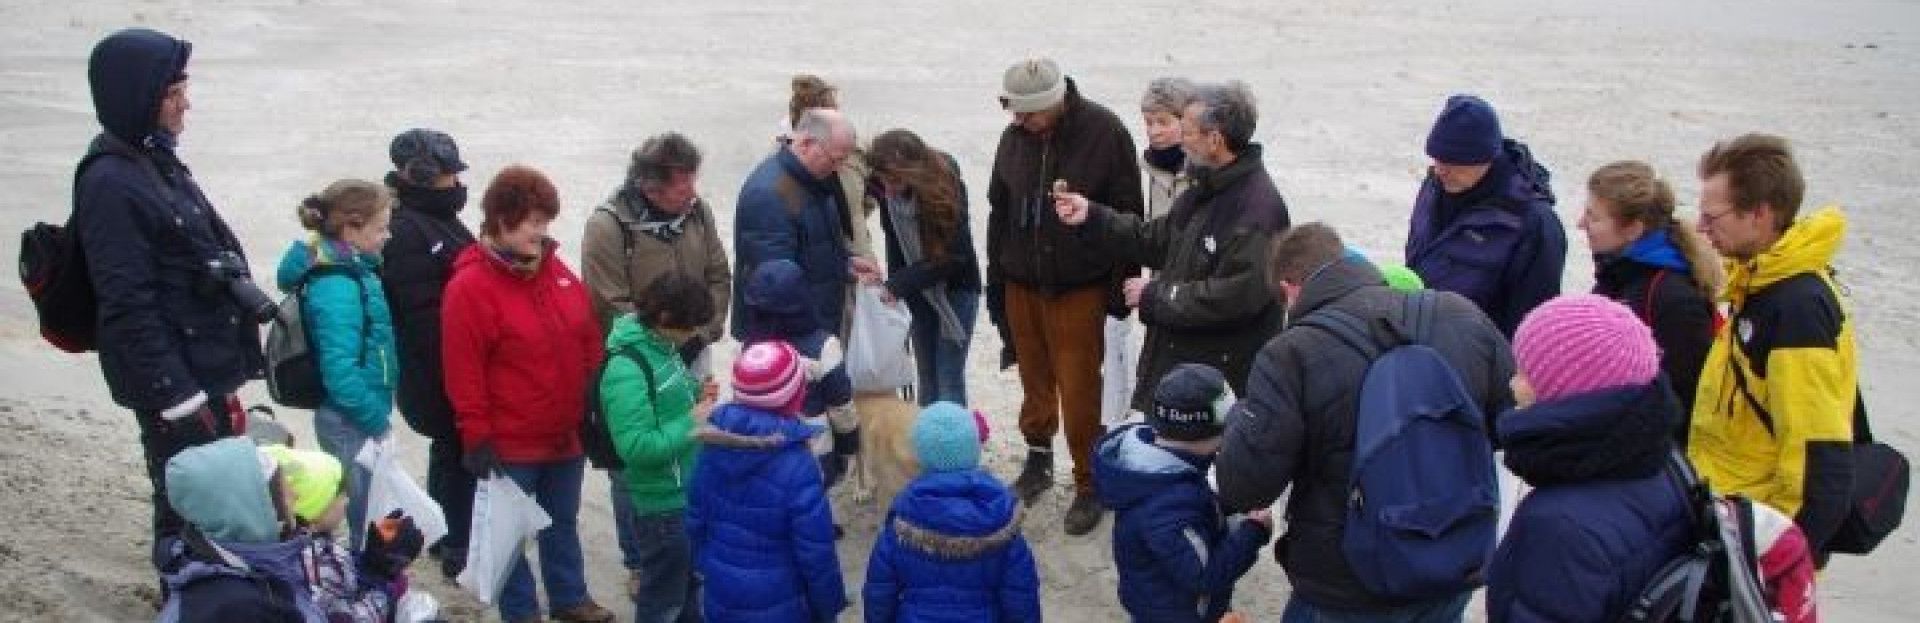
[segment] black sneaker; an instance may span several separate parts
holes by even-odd
[[[1105,512],[1105,508],[1091,492],[1077,492],[1064,516],[1063,529],[1066,534],[1073,536],[1081,536],[1089,533],[1098,526]]]
[[[1052,451],[1030,449],[1020,474],[1013,484],[1013,489],[1022,502],[1031,506],[1034,500],[1053,486]]]

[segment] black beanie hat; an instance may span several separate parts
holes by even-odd
[[[1161,379],[1155,390],[1152,411],[1146,416],[1150,425],[1159,436],[1178,441],[1199,441],[1219,436],[1224,428],[1227,412],[1234,402],[1234,396],[1227,386],[1223,374],[1215,368],[1204,364],[1186,363],[1177,366]]]

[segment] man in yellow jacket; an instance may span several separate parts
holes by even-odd
[[[1822,561],[1826,543],[1846,516],[1853,475],[1853,417],[1857,399],[1856,352],[1851,320],[1833,280],[1831,264],[1841,245],[1847,223],[1838,208],[1830,205],[1796,221],[1805,186],[1786,140],[1773,135],[1749,134],[1715,145],[1701,160],[1700,230],[1727,260],[1729,322],[1721,328],[1705,362],[1692,416],[1688,456],[1716,492],[1741,494],[1770,505],[1794,517]]]

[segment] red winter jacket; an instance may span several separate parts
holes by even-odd
[[[500,462],[522,464],[574,459],[582,454],[577,430],[584,411],[586,383],[603,358],[600,330],[585,285],[555,254],[552,242],[531,276],[517,271],[484,244],[469,245],[455,260],[454,274],[445,289],[442,308],[445,381],[463,446],[471,449],[490,442]]]

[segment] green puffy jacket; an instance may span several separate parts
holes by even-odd
[[[608,361],[600,381],[602,407],[615,448],[625,466],[624,475],[637,510],[642,513],[677,511],[686,507],[685,488],[693,469],[698,447],[691,435],[694,425],[692,415],[700,384],[688,371],[678,356],[676,346],[651,328],[641,324],[631,313],[616,318],[607,339]]]

